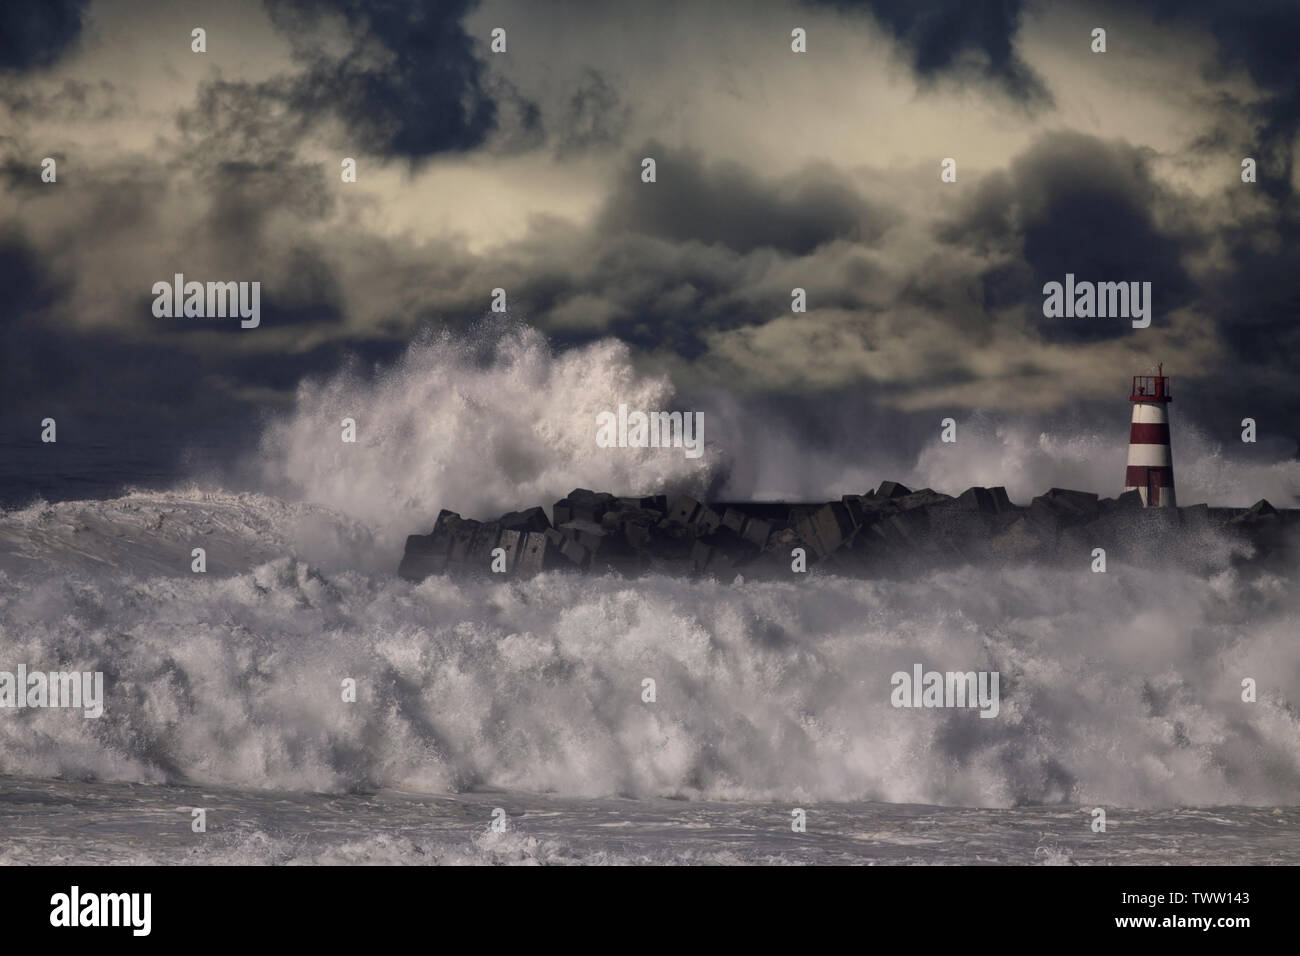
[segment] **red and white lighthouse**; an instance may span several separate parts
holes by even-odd
[[[1168,377],[1164,376],[1161,364],[1156,376],[1134,376],[1130,398],[1133,409],[1125,483],[1125,491],[1137,490],[1146,507],[1176,507],[1176,503],[1168,418],[1168,403],[1172,400]]]

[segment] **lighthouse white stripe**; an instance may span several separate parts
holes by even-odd
[[[1166,445],[1146,444],[1130,444],[1127,463],[1129,466],[1168,467],[1172,466],[1170,447]]]
[[[1164,405],[1136,403],[1133,408],[1132,422],[1137,423],[1151,424],[1166,423],[1168,419],[1167,411]]]

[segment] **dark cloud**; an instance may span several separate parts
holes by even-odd
[[[911,52],[913,67],[920,76],[927,78],[950,72],[974,72],[998,83],[1012,95],[1037,104],[1049,104],[1051,98],[1042,82],[1015,52],[1013,40],[1019,28],[1022,9],[1021,0],[968,0],[962,3],[943,0],[806,0],[844,10],[867,10]]]
[[[1300,223],[1283,203],[1222,223],[1192,195],[1173,195],[1152,174],[1143,150],[1072,133],[1048,136],[1011,162],[1008,171],[989,174],[957,218],[939,229],[940,240],[987,257],[993,262],[980,276],[983,311],[1021,304],[1044,339],[1066,345],[1133,334],[1127,323],[1084,319],[1042,319],[1042,284],[1073,272],[1077,279],[1152,281],[1155,323],[1178,307],[1190,308],[1224,350],[1202,375],[1190,377],[1179,408],[1217,434],[1230,434],[1244,414],[1269,418],[1274,430],[1300,443],[1300,407],[1295,390],[1295,370],[1300,357]],[[1184,265],[1188,256],[1204,254],[1213,244],[1223,249],[1224,264],[1193,278]]]
[[[26,70],[50,65],[78,41],[88,0],[37,0],[30,2],[11,0],[0,5],[0,71],[13,70]]]
[[[1208,290],[1209,303],[1222,318],[1223,337],[1236,350],[1236,357],[1247,363],[1274,364],[1288,388],[1294,390],[1296,370],[1300,361],[1300,226],[1289,224],[1280,229],[1280,242],[1275,246],[1261,246],[1251,234],[1232,235],[1232,269]]]
[[[320,165],[273,161],[264,163],[221,162],[214,168],[205,171],[204,184],[209,198],[206,225],[226,242],[252,244],[260,242],[269,218],[280,212],[289,213],[297,223],[305,224],[326,218],[334,208],[335,196],[326,186],[326,174]]]
[[[68,78],[55,88],[51,88],[28,84],[12,83],[0,88],[0,102],[16,120],[49,120],[54,119],[71,122],[101,121],[123,115],[125,109],[124,98],[114,84],[102,79],[94,83]]]
[[[587,69],[573,91],[563,113],[557,121],[557,151],[562,155],[583,150],[614,145],[621,141],[630,117],[630,108],[623,103],[611,82],[597,70]]]
[[[201,84],[193,107],[181,111],[176,124],[184,137],[182,160],[189,165],[205,165],[217,162],[229,164],[240,162],[263,166],[276,162],[290,162],[295,156],[300,142],[310,129],[314,117],[286,108],[287,101],[293,96],[294,82],[288,78],[280,77],[259,83],[219,79],[206,81]]]
[[[708,352],[710,336],[791,315],[791,288],[798,283],[807,288],[811,310],[844,310],[868,316],[878,308],[869,301],[898,284],[856,244],[841,241],[826,245],[796,259],[767,247],[741,252],[723,244],[690,240],[681,242],[629,233],[610,236],[598,235],[565,247],[565,262],[540,270],[509,258],[506,271],[526,276],[511,287],[511,304],[524,319],[546,331],[559,346],[585,343],[611,334],[646,352],[668,354],[693,362]],[[786,265],[791,269],[789,282],[774,274]]]
[[[267,0],[266,7],[274,25],[289,41],[298,70],[256,82],[216,78],[203,82],[196,105],[182,113],[178,123],[189,142],[188,159],[201,162],[219,154],[229,163],[243,162],[264,169],[291,165],[303,138],[324,120],[340,121],[352,145],[340,143],[345,155],[376,154],[418,161],[440,153],[466,151],[481,146],[497,129],[502,115],[509,116],[512,148],[524,149],[541,141],[540,109],[501,77],[490,84],[476,53],[476,43],[460,24],[473,2],[364,3],[357,0]]]
[[[868,243],[877,241],[888,225],[890,213],[866,203],[838,174],[830,170],[809,170],[776,182],[765,182],[745,166],[730,162],[707,165],[696,151],[673,151],[651,142],[636,157],[626,160],[626,174],[620,178],[600,217],[600,229],[608,234],[635,233],[671,240],[722,244],[741,253],[765,247],[801,256],[834,239],[851,239]],[[657,182],[643,183],[640,177],[640,157],[655,157]]]
[[[1228,250],[1230,267],[1208,278],[1201,292],[1200,303],[1205,312],[1214,317],[1217,333],[1225,348],[1216,377],[1218,402],[1207,402],[1197,411],[1230,434],[1246,414],[1269,422],[1269,433],[1287,436],[1300,454],[1300,398],[1295,384],[1300,363],[1300,223],[1293,220],[1275,225],[1276,241],[1261,243],[1258,227],[1234,227],[1220,231]]]
[[[486,78],[482,86],[483,95],[491,101],[495,110],[491,141],[492,150],[499,155],[525,153],[545,145],[547,134],[539,104],[527,98],[513,82],[499,73]]]
[[[1012,162],[1008,171],[989,174],[959,218],[938,231],[942,241],[967,246],[999,260],[982,275],[984,305],[992,309],[1025,302],[1031,310],[1041,309],[1044,282],[1063,281],[1070,272],[1080,281],[1149,281],[1158,315],[1187,304],[1194,291],[1181,260],[1185,254],[1203,246],[1207,238],[1193,233],[1167,234],[1157,224],[1156,207],[1173,203],[1150,173],[1143,151],[1121,143],[1107,143],[1082,134],[1063,133],[1044,138]],[[1051,341],[1094,340],[1128,334],[1125,324],[1088,319],[1057,319],[1036,324]]]
[[[266,0],[272,20],[291,43],[295,59],[306,67],[287,90],[287,104],[307,117],[333,115],[343,121],[362,149],[417,160],[442,152],[466,150],[481,145],[496,125],[496,105],[482,87],[483,68],[475,54],[475,41],[464,30],[460,21],[474,4],[468,0],[416,0],[412,2],[371,2],[364,0]],[[347,27],[346,50],[339,54],[325,36],[339,16]]]
[[[277,220],[288,220],[298,229],[327,218],[335,208],[339,170],[298,159],[298,148],[311,127],[308,117],[283,107],[292,84],[282,78],[259,84],[221,80],[203,82],[194,106],[181,112],[177,122],[182,135],[181,147],[167,175],[193,175],[196,192],[195,226],[204,236],[244,255],[245,261],[254,262],[269,254],[267,230]]]
[[[1296,49],[1300,31],[1300,4],[1290,0],[1260,0],[1245,8],[1212,0],[1151,0],[1151,6],[1159,18],[1197,23],[1215,38],[1222,68],[1244,68],[1265,96],[1263,103],[1242,108],[1252,111],[1261,122],[1258,143],[1261,160],[1259,186],[1279,200],[1291,195],[1295,187],[1290,178],[1297,134],[1300,129],[1300,69]]]
[[[0,137],[0,185],[9,196],[21,195],[29,197],[38,195],[41,188],[48,185],[41,181],[41,165],[26,158],[32,155],[32,150],[23,150],[13,138]],[[49,158],[55,159],[57,168],[63,169],[67,155],[59,151],[50,151]]]
[[[742,256],[725,246],[704,247],[695,242],[679,244],[641,236],[623,236],[591,246],[579,272],[544,274],[524,282],[518,299],[531,319],[551,331],[561,344],[573,344],[611,333],[647,351],[665,350],[693,360],[705,351],[703,336],[711,331],[732,328],[765,319],[783,305],[788,308],[788,289],[783,303],[774,298],[766,310],[754,301],[754,294],[745,288],[746,269]],[[596,328],[574,333],[555,319],[577,295],[589,296],[611,308],[611,317]]]

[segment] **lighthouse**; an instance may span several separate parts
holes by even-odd
[[[1162,363],[1155,376],[1133,376],[1130,399],[1133,409],[1124,491],[1137,490],[1146,507],[1176,507],[1176,503],[1168,418],[1168,403],[1172,400],[1168,377],[1163,376]]]

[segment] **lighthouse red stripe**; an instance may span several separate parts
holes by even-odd
[[[1132,423],[1131,428],[1130,444],[1161,444],[1166,445],[1170,444],[1170,436],[1168,423]]]
[[[1146,488],[1148,484],[1148,474],[1154,479],[1154,483],[1161,487],[1174,488],[1173,468],[1165,466],[1127,466],[1126,471],[1125,486],[1130,487]]]

